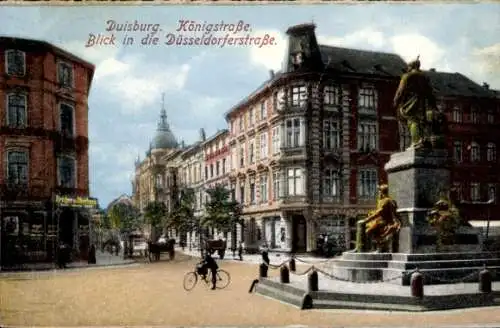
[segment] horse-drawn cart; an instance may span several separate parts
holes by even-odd
[[[168,253],[170,261],[175,258],[175,239],[170,239],[168,240],[161,238],[155,242],[148,241],[148,245],[146,253],[150,261],[159,261],[161,253]]]
[[[214,254],[216,250],[218,254],[220,259],[223,259],[224,257],[227,244],[226,240],[219,239],[217,240],[206,240],[205,248],[210,255]]]

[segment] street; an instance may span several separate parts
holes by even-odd
[[[395,326],[464,325],[469,324],[484,325],[500,322],[500,309],[489,308],[413,314],[369,311],[322,311],[316,310],[304,311],[258,295],[248,293],[251,282],[258,276],[258,264],[228,260],[218,261],[220,267],[231,273],[231,283],[226,289],[213,291],[203,284],[199,284],[189,293],[183,289],[183,275],[192,270],[197,260],[180,253],[172,263],[166,260],[155,263],[147,263],[126,267],[109,267],[26,273],[12,273],[0,275],[0,323],[4,325],[27,326],[95,326],[170,325],[184,326],[217,325],[293,325],[364,326]],[[269,275],[275,276],[278,271],[272,270]],[[297,270],[304,267],[298,265]]]

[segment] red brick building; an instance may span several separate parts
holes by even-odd
[[[46,42],[18,38],[0,37],[0,144],[1,162],[0,178],[2,230],[1,240],[3,265],[14,261],[51,260],[58,241],[68,244],[73,248],[75,255],[85,254],[88,247],[88,217],[82,207],[95,207],[96,201],[89,199],[88,134],[88,97],[94,71],[93,65],[69,53]]]
[[[227,113],[226,118],[230,126],[231,169],[230,180],[237,199],[244,204],[244,215],[246,220],[245,239],[247,247],[256,248],[263,244],[275,250],[296,252],[313,251],[318,248],[318,241],[326,235],[334,248],[340,251],[351,247],[353,240],[352,227],[356,217],[363,216],[374,207],[377,185],[388,181],[384,167],[391,153],[402,149],[407,130],[400,127],[392,103],[401,75],[406,69],[406,62],[396,54],[376,52],[319,45],[316,40],[314,24],[304,24],[291,27],[287,30],[289,44],[282,73],[271,72],[269,79]],[[459,74],[438,73],[430,71],[429,75],[443,105],[452,119],[457,107],[475,121],[451,122],[450,151],[458,148],[457,140],[462,142],[462,155],[469,147],[482,149],[480,160],[472,162],[458,161],[453,165],[452,183],[460,182],[464,186],[463,191],[479,183],[480,200],[499,182],[494,173],[499,167],[491,145],[500,141],[492,123],[498,121],[498,102],[489,91]],[[484,205],[463,205],[464,216],[469,217],[485,212]]]

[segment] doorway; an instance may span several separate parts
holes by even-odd
[[[306,222],[305,217],[302,215],[292,215],[292,253],[302,253],[306,252],[306,237],[307,239]]]
[[[66,209],[59,215],[59,242],[64,243],[70,246],[72,249],[74,245],[73,235],[74,237],[74,228],[75,214],[72,210]]]

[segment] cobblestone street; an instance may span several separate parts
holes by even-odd
[[[65,326],[172,325],[194,326],[207,325],[312,325],[345,326],[445,326],[474,324],[478,326],[500,322],[500,308],[487,308],[414,314],[366,311],[304,311],[258,295],[248,293],[249,286],[258,273],[258,265],[233,261],[218,261],[220,267],[231,273],[231,283],[226,289],[212,291],[202,283],[189,293],[184,290],[182,284],[184,274],[194,267],[196,260],[181,254],[172,262],[166,260],[156,263],[143,263],[134,266],[23,273],[0,274],[0,323],[4,325],[27,326]],[[271,275],[276,275],[278,271],[270,271]]]

